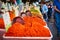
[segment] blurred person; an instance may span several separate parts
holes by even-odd
[[[43,19],[44,17],[45,21],[48,21],[48,15],[47,17],[48,10],[48,6],[47,8],[46,2],[42,1],[41,3],[42,5],[41,9],[42,8]]]
[[[42,13],[42,7],[41,2],[39,2],[40,6],[40,10]]]
[[[53,8],[53,4],[50,0],[48,7],[48,18],[50,21],[52,14]]]
[[[60,0],[54,0],[54,7],[55,13],[54,11],[55,18],[55,22],[57,29],[58,35],[60,38]]]

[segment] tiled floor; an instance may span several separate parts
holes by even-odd
[[[57,36],[57,29],[54,22],[51,22],[51,19],[48,23],[47,21],[48,26],[51,31],[53,35],[53,39],[51,40],[60,40]]]

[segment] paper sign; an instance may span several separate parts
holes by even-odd
[[[10,17],[8,12],[7,12],[3,14],[3,18],[6,30],[11,26],[7,26],[10,24],[11,24]]]
[[[15,9],[15,15],[16,17],[19,16],[19,12],[18,9]]]

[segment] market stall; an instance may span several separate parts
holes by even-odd
[[[35,6],[35,3],[34,5],[30,5],[29,7],[29,2],[27,2],[26,5],[23,5],[23,3],[20,3],[20,5],[13,4],[5,3],[6,4],[3,3],[4,10],[2,11],[3,13],[2,15],[2,19],[0,19],[1,22],[0,23],[1,25],[0,26],[0,30],[5,32],[3,34],[1,31],[1,33],[3,36],[3,40],[25,40],[23,39],[28,40],[28,39],[31,40],[38,40],[36,39],[41,40],[51,40],[53,36],[50,30],[47,26],[47,23],[45,22],[41,13],[38,6]],[[3,27],[3,30],[1,30],[2,29]],[[22,16],[23,14],[23,18]],[[28,4],[27,5],[27,3],[28,3]],[[22,5],[21,6],[21,4],[22,4]],[[22,13],[22,14],[21,15],[21,13]]]

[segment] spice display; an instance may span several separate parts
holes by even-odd
[[[24,29],[25,29],[23,25],[17,22],[11,26],[6,34],[6,36],[23,36],[24,34]]]
[[[42,21],[44,20],[37,18],[39,17],[34,17],[36,16],[32,17],[26,17],[24,18],[25,24],[23,26],[22,24],[17,22],[12,25],[8,30],[6,34],[6,36],[10,36],[19,37],[50,37],[51,36],[49,30],[43,26],[47,25],[46,24],[46,23]],[[39,22],[40,22],[40,23],[39,24]]]
[[[4,29],[5,27],[4,28],[4,23],[3,18],[0,18],[0,29]]]
[[[15,16],[14,11],[9,11],[9,13],[11,21],[15,18]]]

